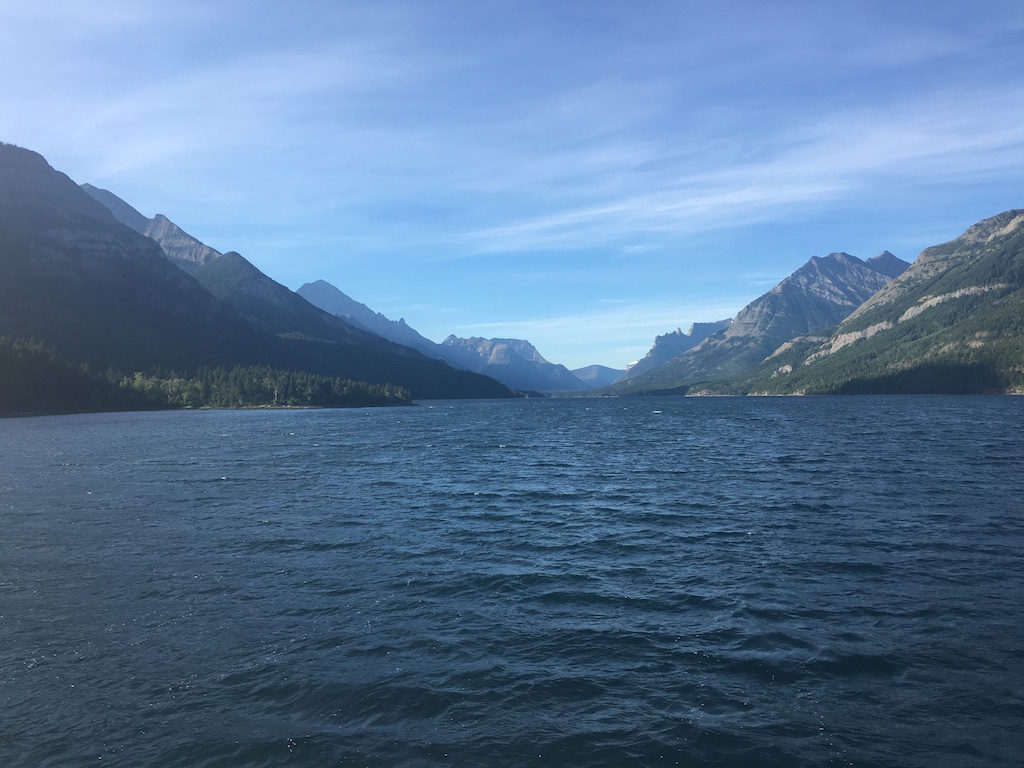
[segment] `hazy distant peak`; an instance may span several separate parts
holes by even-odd
[[[321,279],[300,286],[296,293],[315,306],[346,321],[396,343],[411,347],[430,357],[443,358],[439,345],[424,337],[406,323],[404,318],[397,321],[390,320],[383,314],[351,298],[331,283]]]
[[[88,183],[79,185],[88,195],[106,207],[112,214],[117,221],[144,235],[150,220],[129,204],[108,190],[96,187]]]
[[[561,391],[586,389],[587,385],[563,366],[548,362],[529,341],[523,339],[470,337],[461,338],[451,334],[440,345],[455,363],[492,376],[515,389],[526,391]]]
[[[734,320],[728,319],[711,322],[694,322],[685,334],[678,328],[672,332],[657,336],[652,347],[644,357],[628,365],[625,373],[630,377],[635,377],[687,352],[700,344],[710,337],[729,328]]]
[[[911,264],[897,257],[886,249],[880,254],[867,260],[865,264],[877,272],[892,278],[897,277],[905,271]]]
[[[609,386],[621,378],[625,373],[625,369],[615,369],[605,366],[596,364],[572,370],[571,373],[577,377],[580,381],[589,386],[595,388],[599,388]]]
[[[709,322],[696,322],[691,325],[686,335],[692,338],[702,340],[706,337],[718,331],[728,327],[733,323],[732,317],[724,320]]]

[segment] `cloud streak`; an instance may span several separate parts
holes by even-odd
[[[641,175],[625,180],[618,194],[597,203],[582,199],[557,211],[462,234],[468,249],[482,253],[554,248],[585,248],[650,232],[693,233],[715,228],[744,226],[764,220],[803,212],[807,208],[861,195],[883,182],[917,186],[960,181],[974,182],[1017,173],[1024,160],[1024,92],[995,90],[971,94],[945,94],[900,107],[857,111],[823,117],[815,124],[790,128],[764,158],[756,162],[727,165],[710,170],[661,179],[661,186],[648,187],[649,179]],[[648,156],[648,162],[656,162],[658,154],[646,145],[637,148],[632,157]]]

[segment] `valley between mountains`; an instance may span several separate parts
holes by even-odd
[[[424,337],[402,319],[393,321],[319,279],[292,292],[233,251],[221,252],[189,235],[165,215],[146,216],[110,191],[72,181],[31,150],[0,144],[0,415],[139,408],[186,407],[395,405],[428,398],[487,398],[553,394],[637,395],[650,393],[692,395],[899,393],[1024,393],[1024,210],[1011,210],[977,223],[955,240],[926,249],[911,265],[887,252],[865,260],[840,252],[813,258],[731,318],[659,335],[647,355],[621,371],[597,365],[575,370],[547,361],[528,340],[449,337],[438,343]]]

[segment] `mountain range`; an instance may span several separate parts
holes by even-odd
[[[237,253],[221,254],[185,234],[164,217],[146,218],[107,191],[83,189],[30,150],[0,144],[0,337],[41,342],[64,363],[88,366],[94,372],[194,372],[203,367],[265,366],[319,376],[406,388],[413,397],[503,397],[512,393],[489,377],[463,371],[350,325],[312,305],[262,273]]]
[[[606,374],[602,379],[587,374],[583,379],[562,366],[548,362],[529,341],[509,338],[460,338],[452,334],[439,344],[427,339],[405,323],[404,318],[394,321],[353,299],[326,281],[318,280],[301,286],[296,293],[318,307],[352,324],[391,340],[411,347],[430,357],[442,360],[457,368],[488,375],[516,391],[546,393],[591,390],[611,382]]]
[[[628,379],[636,378],[642,374],[655,369],[695,347],[713,334],[726,329],[733,323],[732,318],[720,321],[705,323],[694,323],[684,335],[679,327],[673,332],[657,336],[652,347],[645,356],[627,369],[623,378]]]
[[[868,299],[828,333],[796,339],[771,355],[742,385],[748,391],[785,394],[895,392],[917,393],[1024,392],[1024,210],[1011,210],[975,224],[957,239],[924,250],[911,267]]]
[[[728,379],[753,369],[782,344],[796,337],[831,329],[910,265],[886,251],[879,256],[865,261],[845,253],[833,253],[825,257],[815,257],[767,292],[747,305],[730,321],[724,321],[706,329],[711,332],[692,346],[693,336],[674,335],[670,344],[661,336],[645,360],[652,363],[635,374],[631,369],[627,377],[612,387],[612,391],[623,393],[677,389],[701,382]],[[667,361],[658,350],[660,346],[670,347],[690,347]]]
[[[514,389],[527,392],[561,392],[585,390],[591,388],[563,365],[550,363],[526,340],[507,338],[486,339],[481,337],[460,338],[450,334],[441,344],[445,358],[460,367],[491,375]]]
[[[953,241],[926,249],[911,266],[887,251],[866,261],[841,252],[813,258],[732,318],[658,336],[648,354],[625,372],[597,365],[572,371],[548,361],[525,339],[449,337],[436,344],[401,320],[393,321],[321,280],[291,292],[234,251],[221,252],[197,240],[160,213],[150,219],[107,190],[74,182],[32,151],[0,143],[0,413],[185,404],[297,403],[396,402],[409,397],[506,397],[519,392],[571,393],[792,394],[872,392],[1024,392],[1024,211],[1012,210],[979,222]]]

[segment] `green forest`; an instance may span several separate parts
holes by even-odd
[[[123,372],[112,369],[100,372],[90,370],[87,365],[71,363],[60,359],[53,350],[37,342],[0,338],[0,415],[7,416],[119,410],[195,408],[290,407],[353,407],[403,405],[412,404],[408,389],[390,384],[374,384],[303,372],[263,366],[204,367],[182,373],[155,368],[148,371]]]

